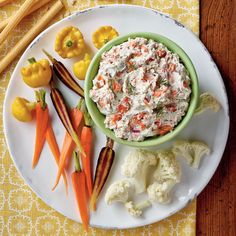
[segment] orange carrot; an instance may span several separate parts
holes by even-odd
[[[36,130],[35,147],[33,160],[32,164],[32,168],[35,168],[39,160],[40,155],[45,142],[46,130],[47,130],[49,115],[49,113],[47,105],[45,102],[45,97],[46,93],[45,90],[38,90],[40,91],[36,91],[36,97],[37,101],[36,108]]]
[[[89,198],[91,197],[93,189],[92,170],[91,161],[92,155],[91,157],[92,145],[92,140],[93,138],[91,124],[91,118],[86,109],[84,112],[84,117],[85,125],[82,129],[81,136],[81,144],[85,152],[86,156],[85,155],[81,155],[82,164],[83,166],[86,178],[86,183],[89,196]]]
[[[46,140],[49,146],[51,151],[58,166],[59,166],[60,157],[60,153],[59,149],[55,136],[50,120],[49,119],[48,126],[46,134]],[[67,195],[68,193],[68,184],[66,174],[64,170],[62,174],[63,175],[64,183],[65,185]]]
[[[71,136],[67,133],[69,132],[66,132],[63,143],[62,148],[65,150],[61,150],[64,152],[61,154],[61,158],[62,157],[66,156],[66,159],[64,164],[64,168],[66,171],[69,167],[70,161],[71,163],[71,158],[72,154],[76,147],[77,146],[73,143],[75,142],[71,142]]]
[[[63,145],[60,156],[60,161],[57,175],[56,179],[55,184],[52,190],[54,190],[58,184],[60,179],[61,175],[65,168],[66,160],[71,157],[73,151],[75,147],[75,143],[67,131],[63,142]],[[82,99],[81,101],[75,109],[74,107],[71,111],[70,117],[71,117],[72,124],[75,130],[77,131],[81,122],[83,117],[83,113],[80,111],[80,107],[82,104]]]
[[[73,127],[74,127],[77,133],[77,134],[79,138],[81,134],[81,126],[83,122],[82,123],[83,118],[83,114],[81,110],[80,109],[82,105],[83,101],[83,99],[82,98],[76,108],[73,108],[70,113],[70,115]],[[73,152],[76,147],[76,146],[73,140],[72,140],[70,135],[67,133],[63,142],[64,145],[64,140],[66,143],[68,139],[70,139],[70,144],[72,141],[72,145],[70,145],[70,147],[67,153],[67,157],[65,163],[65,169],[67,169],[69,165],[72,155]],[[69,135],[69,137],[67,136]]]
[[[86,180],[84,171],[82,170],[81,169],[78,157],[76,152],[74,152],[75,167],[75,171],[72,174],[72,183],[74,191],[77,204],[77,205],[79,209],[80,215],[83,225],[85,231],[88,232],[89,219],[88,208],[88,200],[86,194]]]

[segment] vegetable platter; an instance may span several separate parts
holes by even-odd
[[[202,191],[213,175],[221,159],[227,139],[229,126],[228,103],[224,85],[220,74],[214,62],[205,47],[195,35],[179,23],[167,16],[147,8],[123,5],[114,5],[110,6],[102,6],[85,10],[74,14],[49,27],[35,39],[23,54],[16,67],[7,90],[4,105],[4,130],[8,147],[12,158],[18,170],[26,182],[37,195],[50,206],[62,214],[80,223],[82,218],[86,229],[88,222],[84,207],[88,196],[79,194],[79,186],[82,190],[87,187],[93,200],[90,208],[97,211],[90,211],[89,225],[104,228],[130,228],[146,225],[164,219],[182,209]],[[199,163],[192,160],[176,157],[182,172],[177,178],[177,182],[171,193],[171,200],[168,204],[152,203],[151,207],[146,201],[147,193],[137,194],[132,198],[134,202],[143,201],[146,208],[141,217],[134,217],[129,214],[135,207],[132,202],[126,203],[124,208],[120,202],[108,206],[105,201],[105,195],[110,185],[115,182],[124,178],[121,174],[123,165],[128,154],[138,149],[114,143],[105,136],[96,126],[92,125],[92,140],[90,130],[91,122],[88,115],[85,137],[92,141],[91,149],[85,148],[89,144],[82,143],[74,133],[73,125],[68,121],[68,117],[61,110],[64,105],[70,109],[77,107],[80,97],[76,94],[81,94],[84,82],[80,79],[85,76],[86,70],[90,61],[106,38],[101,42],[95,38],[100,36],[96,30],[103,26],[111,26],[113,30],[105,28],[110,32],[108,41],[119,34],[120,36],[134,32],[150,32],[162,35],[170,39],[176,43],[187,53],[194,65],[199,79],[200,93],[207,92],[213,95],[220,105],[219,112],[208,110],[199,115],[195,115],[187,126],[175,139],[144,151],[153,152],[162,149],[171,149],[175,144],[175,140],[199,140],[207,144],[206,154]],[[78,159],[85,154],[91,151],[93,175],[94,178],[99,154],[101,163],[106,152],[112,165],[108,166],[111,170],[98,198],[87,182],[87,171],[81,169]],[[75,142],[78,147],[67,167],[67,184],[61,178],[56,187],[55,182],[57,176],[58,168],[53,156],[57,156],[56,146],[52,144],[55,136],[60,151],[62,147],[66,128],[69,134],[70,142]],[[14,101],[16,96],[23,97],[30,101],[35,101],[35,95],[33,87],[43,86],[46,94],[41,90],[37,94],[36,115],[42,122],[45,134],[38,132],[38,152],[45,138],[46,140],[39,159],[37,155],[33,158],[35,147],[35,126],[34,116],[30,113],[33,108],[29,103],[24,107],[26,116],[21,116],[16,108],[14,112],[18,118],[28,122],[22,123],[13,118],[11,107],[13,103],[26,105],[27,101],[23,100]],[[49,57],[48,53],[68,69],[74,80],[68,82],[68,78],[63,81],[65,77],[55,81],[47,86],[49,77],[52,73],[47,69],[48,65],[40,60]],[[78,28],[83,36],[76,37],[79,47],[71,53],[60,48],[56,42],[61,42],[59,32],[71,26]],[[38,84],[32,84],[27,72],[22,72],[22,68],[29,66],[27,59],[31,59],[29,63],[39,63],[38,67],[46,67],[45,78]],[[49,110],[51,129],[47,130],[43,125],[48,118],[42,111]],[[102,184],[94,181],[98,192]],[[73,43],[67,40],[66,46],[71,47]],[[76,35],[76,30],[70,32],[72,38]],[[190,167],[188,163],[196,166],[200,165],[198,169]],[[58,66],[57,62],[52,60],[54,67]],[[67,194],[65,185],[69,186]],[[86,47],[86,53],[81,53]],[[58,70],[63,70],[60,64]],[[187,143],[192,146],[197,143]],[[20,79],[23,74],[24,81]],[[97,200],[95,208],[94,199]],[[25,84],[31,84],[31,88]],[[43,104],[44,98],[47,104]],[[38,112],[43,116],[37,116]],[[62,176],[66,175],[62,170]],[[79,213],[77,203],[81,212]]]

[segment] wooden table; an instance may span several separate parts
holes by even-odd
[[[230,108],[231,125],[228,142],[221,162],[213,178],[198,198],[197,217],[197,235],[212,235],[216,236],[220,235],[225,236],[236,236],[236,0],[201,0],[201,39],[210,52],[218,66],[223,78],[227,90]],[[213,84],[214,82],[214,78],[212,78]]]

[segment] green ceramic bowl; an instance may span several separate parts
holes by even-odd
[[[103,133],[117,142],[123,144],[131,146],[140,147],[146,147],[155,146],[168,141],[174,137],[181,132],[191,119],[198,103],[199,95],[199,91],[198,80],[196,72],[192,62],[186,53],[175,43],[169,39],[163,36],[154,33],[142,32],[137,32],[116,38],[109,42],[98,51],[94,57],[88,69],[87,75],[86,75],[84,91],[85,91],[85,99],[88,110],[94,122]],[[89,92],[92,87],[92,82],[96,75],[98,71],[100,62],[101,55],[106,51],[110,50],[113,46],[118,45],[126,41],[130,38],[135,38],[137,37],[141,37],[149,39],[153,39],[154,41],[162,43],[171,51],[177,53],[190,74],[192,91],[191,96],[189,107],[187,113],[174,129],[174,130],[162,136],[156,136],[149,138],[147,138],[143,141],[129,141],[122,139],[116,137],[113,131],[105,127],[104,123],[105,115],[101,114],[95,103],[91,99],[89,96]]]

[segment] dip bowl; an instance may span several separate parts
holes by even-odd
[[[193,64],[188,56],[181,47],[174,42],[164,36],[153,33],[145,32],[137,32],[118,37],[109,42],[100,49],[96,54],[91,62],[86,75],[85,82],[84,90],[85,94],[85,100],[87,108],[94,122],[101,131],[108,137],[121,144],[137,147],[149,147],[158,145],[163,143],[169,141],[181,132],[187,125],[191,119],[193,115],[198,104],[199,96],[199,91],[198,78]],[[176,53],[180,58],[189,73],[189,75],[191,82],[191,87],[192,91],[187,112],[180,122],[177,124],[173,130],[161,136],[155,136],[147,138],[142,141],[130,141],[116,137],[113,131],[105,127],[104,121],[105,117],[99,110],[95,102],[89,97],[89,92],[92,88],[93,84],[93,79],[96,77],[99,67],[101,56],[105,51],[109,51],[112,47],[126,42],[130,38],[135,38],[137,37],[142,37],[148,39],[152,39],[157,42],[162,43],[172,52]]]

